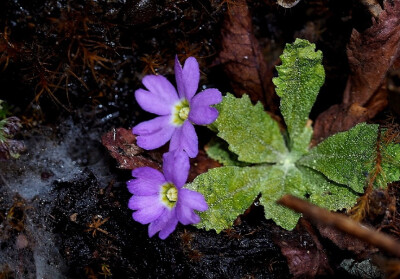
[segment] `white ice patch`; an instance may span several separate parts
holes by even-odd
[[[19,195],[24,199],[27,206],[24,235],[19,239],[13,235],[8,238],[0,236],[0,242],[3,246],[0,250],[0,272],[6,265],[19,278],[65,278],[64,273],[65,264],[56,245],[55,237],[52,233],[50,228],[46,227],[46,219],[50,218],[52,205],[55,195],[52,191],[55,181],[71,181],[87,167],[97,176],[100,185],[104,188],[112,179],[112,175],[102,153],[101,136],[104,132],[101,127],[96,130],[88,130],[85,125],[75,125],[72,120],[67,120],[57,129],[45,127],[26,133],[24,141],[27,148],[27,153],[21,155],[19,159],[6,161],[0,161],[0,196],[9,209],[12,205],[13,196]],[[24,267],[24,260],[30,266],[28,274],[20,274],[21,263]],[[22,239],[29,242],[23,244],[28,246],[22,249],[16,249]]]

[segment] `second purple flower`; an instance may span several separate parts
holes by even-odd
[[[148,230],[149,238],[158,232],[161,239],[167,238],[175,229],[179,221],[185,225],[199,223],[200,217],[193,211],[204,211],[209,208],[204,198],[200,193],[183,188],[188,176],[190,166],[188,156],[182,151],[167,152],[163,156],[163,173],[149,167],[141,167],[132,171],[132,175],[136,178],[127,182],[128,189],[133,195],[129,201],[128,206],[130,209],[135,210],[132,215],[133,219],[143,224],[150,224]]]
[[[142,81],[147,90],[139,89],[135,92],[135,97],[140,106],[146,111],[159,115],[159,117],[139,124],[133,128],[133,132],[137,137],[137,144],[142,148],[149,150],[160,147],[170,140],[170,151],[177,150],[184,150],[189,157],[193,158],[197,156],[198,150],[198,139],[193,124],[202,125],[210,124],[215,121],[218,116],[218,111],[214,108],[209,106],[222,102],[222,96],[219,90],[211,88],[203,91],[195,95],[198,88],[200,76],[199,65],[195,58],[190,57],[186,60],[183,69],[176,56],[175,63],[175,71],[177,90],[174,87],[165,77],[157,75],[148,75],[144,77]]]

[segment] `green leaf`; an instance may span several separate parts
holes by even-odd
[[[0,143],[2,143],[6,141],[8,137],[6,133],[4,131],[4,127],[7,123],[7,119],[2,119],[4,120],[0,120]]]
[[[228,149],[228,144],[224,141],[220,139],[217,138],[210,141],[205,148],[206,151],[208,156],[213,159],[217,161],[225,166],[246,166],[250,164],[238,161],[238,156],[230,151]]]
[[[207,211],[198,213],[202,220],[196,227],[204,228],[208,230],[215,229],[218,233],[222,230],[231,226],[234,220],[249,207],[261,191],[262,183],[266,181],[265,176],[267,176],[271,166],[251,167],[245,167],[243,168],[232,166],[224,167],[211,169],[206,173],[200,175],[191,183],[186,185],[186,188],[199,192],[204,195],[209,207]]]
[[[349,209],[355,204],[359,195],[348,187],[344,185],[339,184],[332,181],[328,180],[326,176],[319,172],[307,167],[299,167],[303,175],[304,182],[307,188],[307,191],[310,195],[309,201],[316,205],[331,210]]]
[[[276,224],[287,230],[292,230],[296,225],[301,215],[287,208],[277,204],[276,201],[285,194],[290,194],[298,197],[303,198],[306,193],[304,186],[301,172],[294,166],[274,165],[269,173],[267,180],[264,182],[264,186],[260,200],[260,202],[264,207],[264,214],[267,219],[273,219]]]
[[[273,220],[282,227],[289,230],[293,229],[297,223],[300,214],[295,213],[288,209],[276,204],[276,200],[288,193],[303,198],[307,191],[302,182],[302,173],[293,165],[262,165],[264,166],[242,167],[231,166],[211,169],[206,173],[201,174],[191,183],[185,187],[203,194],[209,206],[208,210],[199,214],[202,220],[197,226],[208,230],[215,229],[217,233],[226,228],[232,226],[233,221],[251,205],[257,196],[261,193],[260,202],[265,207],[265,217]]]
[[[280,57],[282,61],[282,65],[277,67],[278,77],[273,79],[273,82],[276,86],[276,94],[281,97],[280,109],[287,125],[290,142],[289,146],[291,151],[304,152],[303,147],[304,145],[308,146],[309,142],[302,142],[307,139],[301,136],[304,131],[308,118],[310,112],[325,78],[325,73],[322,64],[322,51],[315,51],[315,45],[301,39],[297,39],[293,44],[287,44],[283,53]],[[301,149],[297,150],[298,146]]]
[[[251,163],[271,163],[280,161],[287,152],[287,149],[282,135],[279,129],[278,123],[269,116],[264,110],[260,102],[253,106],[248,96],[243,94],[242,98],[237,98],[230,94],[227,94],[221,103],[216,106],[219,112],[219,116],[213,125],[218,131],[218,136],[226,141],[229,145],[229,149],[237,155],[240,161]]]
[[[311,126],[311,122],[310,120],[309,125],[305,126],[302,133],[298,135],[298,136],[295,141],[292,142],[293,144],[292,148],[290,152],[292,155],[292,157],[296,157],[296,159],[298,159],[309,152],[309,147],[313,132],[313,130]]]
[[[306,166],[319,171],[325,175],[329,179],[340,184],[347,185],[357,192],[362,193],[367,180],[367,176],[370,170],[374,157],[378,129],[378,125],[371,125],[362,123],[357,125],[348,131],[344,132],[338,133],[328,138],[310,151],[310,153],[303,157],[298,161],[301,165]]]
[[[386,188],[388,183],[400,180],[400,144],[396,143],[390,143],[388,144],[381,144],[381,168],[382,168],[374,184],[375,188]],[[371,168],[378,167],[373,165]],[[374,161],[375,165],[377,163]]]

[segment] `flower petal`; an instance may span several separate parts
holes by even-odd
[[[158,98],[156,100],[163,101],[168,105],[172,106],[172,104],[173,104],[179,100],[178,95],[175,88],[174,87],[164,76],[158,75],[146,75],[142,80],[143,85],[153,94],[154,94],[154,98]]]
[[[154,181],[145,179],[132,179],[127,182],[127,187],[129,192],[135,195],[141,196],[145,196],[154,195],[158,193],[160,189],[160,185],[164,184],[162,183],[163,184],[154,183]]]
[[[179,194],[178,198],[178,202],[179,202],[188,207],[194,209],[198,211],[204,211],[208,209],[208,206],[203,195],[197,192],[191,190],[185,189],[180,189],[178,193]]]
[[[143,196],[154,195],[158,193],[161,185],[165,183],[166,181],[162,173],[152,168],[148,167],[141,167],[132,171],[132,176],[137,177],[136,179],[132,179],[127,182],[127,187],[129,192],[136,195]]]
[[[175,209],[173,209],[171,213],[171,217],[164,227],[161,230],[159,234],[160,239],[166,239],[175,229],[178,223],[178,220],[175,213],[174,214]]]
[[[177,54],[175,57],[175,64],[174,68],[176,81],[178,92],[178,94],[180,98],[184,97],[184,94],[183,94],[185,90],[184,88],[183,75],[183,70],[178,58]]]
[[[198,125],[207,125],[213,123],[218,117],[219,113],[217,109],[212,107],[206,106],[200,106],[195,108],[191,108],[191,110],[189,114],[189,120],[194,123]]]
[[[132,176],[138,178],[146,179],[150,180],[159,181],[160,183],[161,184],[165,182],[165,179],[163,174],[159,171],[150,167],[140,167],[133,170],[132,171]]]
[[[186,59],[183,70],[176,55],[175,62],[175,71],[176,81],[178,89],[178,93],[180,98],[185,98],[190,101],[197,91],[200,77],[200,73],[199,66],[197,61],[194,57],[190,57]]]
[[[183,125],[181,127],[177,128],[176,129],[171,138],[169,149],[170,151],[177,150],[184,150],[190,158],[193,158],[197,156],[198,152],[198,140],[197,135],[193,126],[189,121],[185,121]]]
[[[132,130],[133,134],[137,135],[137,145],[142,148],[147,150],[151,150],[160,147],[170,140],[172,135],[176,128],[170,122],[170,116],[161,116],[148,121],[142,122],[135,126]]]
[[[154,221],[149,225],[148,230],[149,237],[151,237],[159,231],[164,228],[172,216],[171,214],[173,210],[169,210],[165,209],[161,215],[160,214],[159,218]],[[174,213],[175,216],[175,210],[173,213]]]
[[[205,90],[198,93],[191,101],[191,105],[196,105],[196,103],[200,104],[204,106],[214,105],[220,103],[222,100],[222,96],[221,92],[217,89],[213,88],[208,88],[210,89],[205,89]]]
[[[205,125],[210,124],[216,120],[218,116],[218,110],[214,108],[210,107],[210,105],[214,105],[220,103],[222,100],[222,96],[219,90],[215,89],[207,89],[194,96],[190,103],[189,120],[196,124],[201,125]]]
[[[130,198],[130,199],[128,203],[128,207],[132,210],[138,210],[142,209],[155,207],[159,206],[163,206],[160,200],[159,195],[143,196],[139,196],[135,195]]]
[[[147,224],[152,222],[157,219],[166,211],[165,207],[161,206],[153,206],[153,207],[141,209],[136,211],[132,213],[132,218],[136,221],[142,224]]]
[[[157,114],[160,115],[167,115],[171,114],[172,106],[176,103],[177,99],[167,99],[162,97],[165,97],[159,94],[148,91],[143,89],[140,89],[136,90],[135,95],[136,100],[142,109],[151,113]]]
[[[193,209],[184,205],[178,201],[178,203],[176,207],[176,212],[178,220],[184,225],[195,224],[199,222],[200,222],[200,217],[196,214],[193,211]]]
[[[185,183],[187,179],[190,167],[189,159],[187,155],[184,151],[180,150],[177,150],[168,152],[163,155],[163,170],[166,180],[173,183],[176,187],[181,188]]]

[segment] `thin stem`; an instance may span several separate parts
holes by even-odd
[[[325,209],[321,208],[299,198],[288,195],[284,195],[281,199],[276,202],[279,204],[285,206],[297,212],[299,212],[309,219],[314,220],[322,224],[332,226],[344,232],[354,236],[370,244],[396,256],[396,257],[400,257],[400,243],[391,237],[387,235],[367,227],[341,214],[331,212]]]

